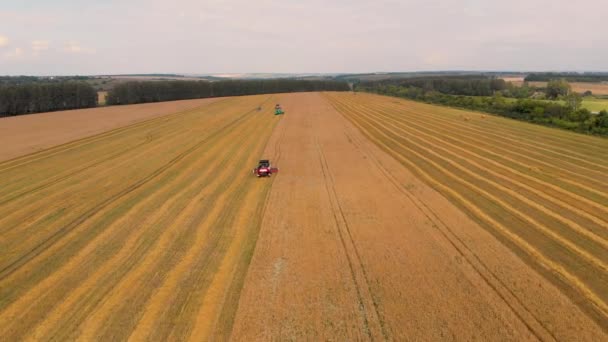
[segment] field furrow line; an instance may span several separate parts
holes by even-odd
[[[209,137],[201,140],[195,145],[176,156],[166,164],[140,180],[136,182],[114,195],[104,200],[99,204],[78,217],[78,218],[62,228],[41,242],[29,252],[10,264],[0,269],[0,281],[12,273],[21,266],[30,260],[38,254],[60,239],[64,235],[71,230],[78,226],[109,205],[128,194],[139,188],[162,174],[177,163],[201,147],[208,139],[221,134],[235,126],[239,122],[243,120],[251,111],[222,127]]]
[[[605,183],[601,181],[605,176],[605,174],[594,169],[584,168],[580,165],[571,163],[568,167],[561,166],[541,160],[537,158],[533,159],[531,156],[532,154],[530,150],[523,150],[515,148],[507,149],[500,147],[500,142],[496,141],[496,145],[493,146],[494,150],[504,152],[500,157],[523,166],[527,166],[512,158],[506,157],[515,153],[515,156],[542,165],[551,169],[559,170],[555,178],[558,179],[566,179],[560,176],[564,173],[572,177],[566,181],[575,186],[602,197],[608,198],[607,192],[596,190],[599,188],[606,188]],[[477,134],[465,136],[466,140],[474,140],[480,146],[487,145],[489,141],[481,141],[474,138]],[[461,136],[458,132],[448,127],[446,130],[452,136]],[[587,175],[573,171],[574,168],[589,172],[596,173],[593,175]],[[429,123],[410,116],[407,122],[416,122]],[[586,185],[572,179],[579,179],[588,181],[592,186]],[[434,122],[434,127],[443,127],[443,125]],[[526,165],[532,170],[532,166]]]
[[[114,292],[112,296],[106,299],[102,307],[98,307],[93,315],[96,319],[88,319],[84,324],[85,338],[90,334],[114,334],[128,334],[128,329],[114,332],[110,331],[110,327],[103,328],[100,324],[114,318],[108,315],[116,311],[129,322],[130,326],[134,327],[142,313],[141,310],[152,294],[161,284],[166,275],[173,267],[193,246],[192,235],[196,233],[197,223],[209,217],[209,210],[223,210],[216,199],[227,189],[220,186],[230,178],[230,168],[226,168],[213,182],[213,191],[205,194],[197,200],[192,202],[193,207],[176,221],[172,224],[183,227],[180,237],[174,237],[166,241],[161,240],[162,246],[156,247],[153,254],[141,262],[137,269],[133,270],[124,278],[120,280],[118,287],[120,291]],[[130,284],[128,283],[155,284],[153,287],[142,289],[119,284]],[[123,303],[118,299],[126,297],[132,298],[131,304],[127,307],[120,307]],[[197,203],[203,200],[204,207],[199,207],[195,212]],[[226,154],[226,163],[235,155]],[[244,127],[248,127],[249,123],[243,122]],[[199,235],[205,232],[198,232]],[[182,244],[182,249],[178,246]],[[168,253],[162,251],[172,251]]]
[[[153,125],[160,121],[168,120],[173,117],[179,115],[183,115],[189,112],[197,110],[197,109],[181,112],[155,118],[140,122],[130,125],[121,127],[95,135],[75,140],[62,144],[37,152],[5,161],[0,162],[0,173],[19,167],[61,154],[73,149],[82,148],[94,144],[99,141],[118,136],[123,134],[128,135],[132,129],[139,129],[146,126]]]
[[[591,161],[584,158],[590,158],[600,163],[605,163],[605,161],[589,155],[583,151],[587,151],[591,150],[595,153],[605,153],[605,145],[602,141],[589,136],[581,135],[552,128],[532,125],[522,122],[489,114],[496,118],[498,121],[488,121],[483,123],[483,125],[475,124],[475,126],[487,132],[488,129],[499,131],[507,135],[512,138],[519,139],[526,138],[525,143],[537,145],[538,148],[560,153],[563,151],[567,153],[571,153],[573,157]],[[392,97],[369,95],[368,100],[375,102],[381,102],[388,105],[395,104],[411,109],[415,112],[424,113],[430,115],[437,115],[431,111],[432,105],[413,102]],[[440,107],[442,110],[441,118],[445,119],[447,115],[454,119],[455,123],[463,123],[455,118],[460,118],[464,115],[469,115],[474,112],[447,107]],[[543,141],[547,140],[549,144],[537,141],[539,131],[543,132],[542,137]],[[573,146],[577,146],[581,150],[572,150]],[[568,144],[564,144],[564,137],[567,137]],[[511,125],[517,126],[517,128],[511,127]],[[581,139],[585,141],[576,142]],[[602,164],[607,167],[608,165]]]
[[[394,110],[407,112],[415,116],[423,114],[425,118],[431,118],[436,122],[443,122],[450,125],[453,128],[457,127],[463,130],[479,133],[488,138],[492,137],[500,142],[509,141],[510,145],[533,151],[544,151],[550,153],[552,159],[562,162],[566,162],[575,167],[583,167],[580,162],[593,164],[588,170],[594,170],[598,167],[603,168],[608,168],[604,159],[605,149],[600,149],[593,154],[588,153],[586,154],[580,152],[573,156],[569,156],[575,160],[568,161],[563,159],[569,155],[566,153],[562,153],[562,149],[556,149],[555,146],[544,144],[538,147],[538,135],[533,137],[523,136],[519,134],[515,135],[505,134],[500,130],[507,125],[500,125],[496,127],[496,131],[491,131],[486,127],[476,124],[479,122],[491,122],[497,120],[502,124],[505,119],[494,115],[488,114],[493,120],[472,120],[464,123],[463,119],[468,116],[477,115],[483,115],[484,113],[460,111],[458,116],[450,116],[444,111],[450,109],[445,107],[440,107],[443,111],[440,113],[434,112],[427,108],[422,110],[415,109],[418,108],[407,103],[396,103],[393,101],[384,101],[372,97],[366,103],[360,102],[363,100],[352,100],[361,105],[368,106],[380,106]],[[569,132],[563,132],[568,134],[568,141],[579,134]],[[546,127],[534,127],[538,130]],[[564,147],[564,151],[566,151],[569,145]],[[527,122],[521,124],[530,125]],[[543,135],[542,140],[547,136]],[[344,97],[346,95],[336,95]],[[555,130],[550,128],[545,129]],[[547,155],[541,155],[547,157]]]
[[[242,232],[236,243],[232,243],[229,248],[209,286],[197,312],[189,339],[197,341],[215,338],[219,340],[226,340],[230,337],[242,289],[250,262],[256,245],[262,218],[266,208],[266,202],[271,189],[272,180],[266,184],[257,183],[244,201],[246,203],[255,203],[255,207],[249,206],[249,210],[240,210],[234,224],[237,227],[253,226],[251,230]]]
[[[89,177],[82,179],[77,182],[72,181],[67,186],[62,183],[57,185],[58,189],[55,191],[49,191],[45,194],[37,194],[33,201],[28,198],[13,204],[13,207],[17,205],[17,210],[10,210],[0,216],[0,231],[5,233],[15,227],[25,228],[29,225],[22,224],[27,220],[30,220],[41,212],[48,212],[50,208],[49,203],[53,206],[59,205],[62,199],[69,195],[71,191],[84,187],[93,187],[98,183],[100,178],[106,178],[117,170],[129,169],[129,165],[134,161],[134,157],[128,154],[108,167],[100,170]],[[146,145],[146,148],[137,151],[140,152],[136,158],[145,158],[146,155],[154,155],[156,149],[160,146],[169,146],[173,145],[178,146],[177,150],[185,143],[182,141],[174,141],[174,138],[183,140],[183,131],[176,129],[166,133],[162,141],[158,140],[156,145]],[[5,223],[13,217],[17,224],[12,226]],[[207,120],[211,126],[221,123],[221,121],[213,120]],[[77,202],[79,206],[91,205],[89,203]],[[88,155],[80,158],[89,158]],[[37,203],[37,207],[32,206]],[[12,208],[7,206],[7,210]]]
[[[128,135],[131,131],[154,125],[172,120],[178,119],[182,116],[195,112],[207,107],[229,101],[234,101],[235,97],[216,100],[191,109],[156,117],[106,131],[98,134],[74,140],[40,151],[0,162],[0,173],[7,171],[7,170],[21,166],[71,150],[73,148],[79,148],[104,139],[113,137],[124,134]]]
[[[146,207],[150,201],[157,198],[161,198],[166,195],[165,193],[156,191],[149,192],[147,195],[143,196],[143,201],[138,202],[133,206],[127,207],[128,211],[124,211],[121,216],[115,215],[120,217],[122,221],[119,221],[117,224],[124,221],[123,217],[126,217],[127,212],[136,211]],[[173,189],[178,189],[183,186],[188,184],[188,182],[184,183],[180,185],[174,182],[180,181],[180,177],[172,177],[166,182],[158,182],[158,184],[164,184],[164,187],[170,191],[176,191]],[[64,253],[65,249],[54,251],[49,249],[48,253],[52,253],[53,258],[50,260],[59,259],[57,252],[59,252],[59,254]],[[102,229],[98,229],[95,231],[99,231],[100,234],[105,234],[105,231],[101,232],[106,228],[111,227],[112,222],[106,222]],[[18,283],[22,284],[19,288],[20,292],[21,291],[25,290],[24,283],[23,279]],[[191,170],[193,167],[189,167],[182,169],[185,171]],[[48,270],[50,266],[46,265],[44,268]],[[89,239],[83,242],[88,243],[90,246]],[[44,267],[43,264],[35,266],[38,267]],[[37,283],[41,280],[39,279],[34,283]],[[71,241],[76,242],[74,238]],[[222,138],[219,135],[218,138]],[[73,242],[72,245],[76,245]],[[183,181],[183,176],[181,180]],[[110,214],[106,216],[111,216]],[[103,241],[102,239],[98,241]],[[28,276],[28,273],[25,275]],[[102,228],[101,226],[98,228]],[[64,259],[66,258],[59,258]],[[171,186],[174,185],[174,187]],[[48,257],[51,258],[51,256]]]
[[[395,177],[380,161],[376,159],[375,154],[367,149],[354,135],[349,135],[351,139],[359,149],[364,150],[367,157],[372,159],[386,178],[398,191],[406,196],[430,221],[434,223],[439,231],[442,235],[466,261],[467,263],[483,280],[501,299],[530,331],[535,336],[540,340],[553,339],[557,339],[544,323],[537,318],[524,303],[484,262],[447,224],[445,224],[439,215],[422,200],[414,194],[406,187],[401,184]]]
[[[14,190],[23,190],[23,186],[19,186],[24,180],[31,186],[39,185],[35,182],[48,182],[52,178],[71,172],[75,169],[81,169],[83,161],[89,161],[93,163],[99,159],[104,159],[109,151],[125,150],[125,146],[139,144],[143,141],[149,142],[156,140],[162,136],[163,140],[177,138],[184,135],[190,128],[183,125],[183,121],[188,121],[194,117],[201,117],[199,121],[207,121],[211,127],[213,122],[218,122],[222,118],[217,118],[215,113],[211,112],[216,106],[205,106],[193,111],[179,112],[180,116],[173,118],[155,118],[161,120],[148,125],[135,127],[125,132],[107,136],[94,136],[96,140],[92,143],[75,145],[68,151],[61,151],[43,160],[39,160],[28,167],[31,172],[27,173],[11,171],[0,172],[3,178],[9,180],[14,186]],[[59,157],[63,166],[58,174],[55,165]],[[168,140],[164,143],[171,142]]]
[[[534,156],[546,159],[547,155],[534,153],[537,149],[530,149],[530,146],[518,148],[517,144],[521,140],[510,140],[510,149],[502,148],[505,138],[501,135],[486,131],[475,129],[469,125],[462,124],[462,120],[451,120],[435,113],[427,112],[416,112],[412,110],[398,107],[394,107],[388,104],[381,103],[375,104],[368,103],[361,105],[367,108],[386,108],[385,113],[390,113],[393,117],[397,117],[396,113],[390,111],[397,109],[402,113],[407,114],[407,120],[414,120],[428,125],[430,121],[421,119],[420,114],[425,114],[425,118],[432,117],[434,127],[442,127],[452,135],[456,135],[463,136],[465,132],[475,133],[465,135],[465,137],[471,138],[479,136],[484,138],[484,141],[480,144],[485,145],[491,142],[494,148],[506,154],[517,153],[516,156],[553,168],[560,170],[578,178],[582,177],[592,182],[596,185],[603,186],[603,183],[597,180],[606,175],[594,167],[582,167],[579,162],[567,162],[569,167],[562,167],[553,163],[547,163],[537,158],[535,159],[530,158]],[[574,167],[583,171],[593,173],[593,176],[575,173],[569,169]],[[558,155],[553,157],[550,157],[552,161],[561,163],[564,162],[563,156]],[[456,127],[461,129],[455,130]],[[398,118],[403,120],[403,117]],[[489,138],[492,136],[496,138]]]
[[[562,195],[573,197],[574,203],[581,202],[585,204],[580,210],[586,209],[592,212],[587,214],[594,215],[598,210],[608,213],[608,208],[584,197],[561,188],[553,184],[541,180],[516,170],[501,163],[500,164],[504,170],[508,170],[528,180],[542,184],[541,189],[549,188],[558,192]],[[489,161],[494,165],[500,165],[496,160],[504,159],[516,164],[520,165],[524,168],[530,168],[530,165],[523,164],[517,160],[508,157],[504,154],[499,155],[488,149],[482,148],[477,144],[466,143],[465,140],[472,139],[469,135],[469,138],[458,136],[458,140],[454,139],[459,144],[468,146],[467,152],[472,153],[471,150],[479,150],[491,155],[496,158],[494,159],[483,158],[480,153],[476,153],[479,157]],[[423,121],[420,125],[418,120],[411,120],[411,122],[401,124],[405,126],[416,126],[429,132],[430,131],[422,126],[429,123]],[[451,135],[457,136],[453,129],[451,131],[443,135],[443,139],[451,139]],[[586,186],[576,183],[577,186],[587,188]],[[367,110],[374,111],[374,109],[365,107]],[[481,141],[477,140],[480,145],[484,143]],[[591,210],[587,207],[593,207],[595,210]],[[401,122],[395,118],[394,120]],[[572,206],[572,202],[568,203]],[[498,146],[496,149],[500,149]]]
[[[29,194],[31,194],[43,189],[45,189],[62,181],[70,178],[82,172],[87,171],[108,161],[114,160],[117,157],[121,156],[139,148],[145,144],[149,141],[145,141],[139,144],[134,145],[124,150],[117,153],[112,154],[83,167],[79,168],[68,173],[58,178],[54,179],[50,181],[26,190],[16,194],[8,194],[13,195],[0,201],[0,206],[4,205],[10,202]]]
[[[431,112],[424,111],[416,113],[432,116],[434,120],[450,121],[451,125],[457,125],[462,128],[467,128],[471,130],[487,136],[491,136],[499,140],[508,141],[511,146],[516,146],[521,149],[533,151],[543,151],[542,156],[551,158],[553,160],[566,163],[570,166],[583,168],[589,171],[596,171],[598,169],[608,170],[608,166],[602,157],[605,151],[601,150],[595,151],[594,154],[580,152],[576,152],[568,150],[568,145],[560,145],[559,149],[552,145],[543,143],[537,139],[539,135],[531,136],[522,135],[520,131],[516,130],[514,135],[509,134],[497,133],[490,131],[483,126],[475,125],[475,121],[469,121],[464,125],[462,118],[452,118],[448,119],[440,114]],[[486,115],[490,116],[495,120],[503,118],[485,113],[473,113],[476,115]],[[576,133],[568,132],[570,136],[567,137],[569,143],[572,136],[578,135]],[[414,110],[408,108],[407,110],[414,114]],[[462,114],[463,118],[472,113]],[[492,122],[493,120],[483,120],[483,122]]]
[[[315,137],[315,143],[328,197],[331,205],[336,228],[347,260],[358,297],[361,314],[365,325],[364,329],[370,340],[389,340],[390,338],[386,329],[383,324],[378,310],[378,306],[373,297],[368,278],[345,215],[343,211],[335,188],[335,184],[321,146],[318,141],[318,137]]]
[[[241,142],[244,153],[230,159],[235,166],[230,170],[226,170],[228,176],[224,182],[225,186],[224,191],[230,195],[221,201],[227,203],[221,207],[222,211],[200,224],[199,227],[205,227],[205,234],[199,230],[193,238],[193,245],[199,248],[191,248],[187,254],[176,264],[167,276],[165,282],[159,290],[162,295],[159,299],[155,294],[153,307],[148,308],[135,327],[135,336],[140,336],[144,333],[150,333],[148,327],[153,326],[154,322],[165,321],[171,317],[179,317],[180,324],[162,329],[156,329],[148,338],[164,340],[170,337],[184,340],[193,328],[193,323],[196,319],[199,306],[205,299],[221,262],[227,257],[227,252],[236,241],[230,235],[236,235],[234,221],[239,212],[249,204],[243,200],[250,195],[252,186],[256,180],[249,178],[248,168],[243,166],[252,164],[267,141],[261,139],[248,139]],[[265,132],[269,127],[265,122],[262,127],[256,128],[249,134],[245,131],[244,136],[255,137],[257,133]],[[230,178],[240,180],[227,186]],[[190,289],[187,291],[179,291],[180,288]],[[235,208],[233,212],[226,208]]]
[[[235,218],[234,214],[225,208],[240,208],[244,203],[246,192],[244,188],[244,183],[233,183],[233,187],[228,188],[230,195],[224,200],[221,211],[211,225],[205,240],[200,249],[192,249],[194,253],[192,267],[192,271],[182,274],[179,286],[179,290],[172,299],[170,306],[166,307],[159,321],[166,321],[172,318],[178,322],[172,326],[166,326],[163,330],[158,329],[154,330],[153,339],[159,337],[163,340],[184,340],[191,334],[198,310],[216,273],[232,242],[231,238],[234,234],[233,222]]]
[[[608,229],[608,222],[573,207],[557,198],[548,195],[533,187],[527,185],[521,182],[514,182],[511,177],[505,176],[509,172],[534,181],[518,171],[504,167],[493,160],[472,153],[467,150],[436,136],[426,133],[421,129],[414,128],[419,126],[415,124],[406,125],[385,115],[374,111],[369,110],[365,112],[371,117],[373,112],[376,118],[380,118],[384,122],[392,122],[392,126],[400,132],[408,134],[412,128],[416,133],[411,136],[421,135],[425,136],[426,140],[419,139],[427,144],[431,140],[441,142],[448,146],[474,158],[478,158],[489,164],[499,167],[507,173],[498,173],[467,157],[466,162],[493,175],[494,177],[499,178],[509,183],[511,187],[520,187],[535,194],[544,199],[590,220],[602,227]],[[545,213],[565,223],[583,234],[588,234],[587,230],[575,222],[560,215],[550,210],[539,204],[529,201],[518,194],[515,196]],[[450,155],[457,157],[459,156],[446,149],[436,144],[432,144],[431,152],[436,149],[440,149]],[[608,248],[608,241],[602,239],[595,241]],[[600,239],[592,233],[588,236],[594,240]],[[511,194],[515,193],[509,188],[501,187]],[[540,183],[540,188],[552,185]],[[484,178],[488,183],[490,181]]]
[[[542,267],[551,273],[556,275],[568,283],[582,296],[586,298],[603,317],[608,317],[608,305],[578,277],[570,272],[563,266],[555,262],[548,258],[527,241],[514,233],[507,227],[494,219],[489,215],[484,212],[463,196],[456,191],[438,181],[421,168],[414,163],[393,150],[371,132],[370,129],[363,126],[355,120],[351,121],[369,138],[384,150],[402,163],[406,165],[417,174],[434,187],[455,200],[480,219],[496,229],[503,236],[519,247]],[[383,134],[380,130],[376,128],[370,128],[377,134]]]
[[[394,137],[387,135],[386,132],[390,132],[397,137],[400,137],[393,130],[381,124],[377,121],[365,118],[363,114],[350,114],[357,115],[364,120],[367,120],[368,124],[375,126],[381,131],[383,136],[409,151],[422,160],[426,161],[435,168],[444,174],[498,204],[506,210],[519,217],[541,232],[546,236],[575,253],[604,272],[608,271],[608,266],[601,260],[551,229],[530,216],[512,208],[510,205],[498,197],[468,181],[462,178],[420,153],[402,143]],[[447,158],[443,157],[426,148],[426,152],[446,161],[452,166],[460,170],[481,181],[485,181],[492,186],[510,194],[529,205],[532,203],[518,194],[506,188],[502,189],[499,185],[489,181],[481,179],[473,173]],[[409,142],[415,144],[409,138]]]
[[[170,225],[173,212],[180,214],[185,210],[186,205],[195,202],[188,199],[197,192],[200,200],[200,192],[206,192],[207,187],[213,183],[214,169],[203,167],[221,158],[225,151],[236,152],[240,145],[234,144],[231,148],[229,144],[224,145],[227,150],[217,149],[221,142],[229,142],[230,135],[227,135],[205,153],[198,163],[182,171],[181,184],[174,184],[169,187],[171,193],[155,197],[167,199],[162,206],[150,216],[144,218],[140,226],[148,226],[153,225],[154,229],[140,229],[134,235],[120,239],[125,241],[122,248],[103,264],[96,268],[96,272],[88,276],[84,282],[79,282],[79,287],[70,293],[70,297],[63,301],[60,306],[53,307],[52,311],[45,314],[45,321],[38,326],[37,333],[41,336],[54,336],[60,340],[68,337],[55,334],[61,331],[70,331],[66,326],[73,326],[95,308],[96,303],[116,286],[116,282],[127,274],[146,255],[153,249],[157,241],[168,235],[175,234],[178,226]],[[89,258],[90,252],[83,250],[73,259],[73,265],[81,265],[84,261],[77,258]],[[143,203],[129,212],[145,210],[152,203],[148,198],[144,198]],[[109,230],[95,239],[100,243],[109,239],[115,233]],[[119,227],[125,224],[127,216],[123,216],[122,223],[117,222],[112,226]],[[146,249],[142,251],[142,239],[151,243]],[[65,316],[71,312],[80,314],[70,319]],[[42,328],[54,327],[56,331],[52,333]],[[60,269],[55,272],[63,274],[70,271]],[[135,220],[134,215],[128,215],[129,222]],[[93,241],[88,245],[94,248],[97,243]],[[203,172],[198,174],[196,169],[203,168]],[[183,204],[176,204],[178,197],[184,199],[179,199]],[[167,226],[171,229],[161,229]],[[95,288],[94,293],[89,290]],[[63,324],[58,323],[63,320]]]

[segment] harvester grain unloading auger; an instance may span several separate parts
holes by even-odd
[[[258,165],[257,167],[253,169],[253,173],[258,177],[269,177],[274,173],[278,173],[279,169],[275,167],[272,167],[272,166],[269,160],[260,160]]]

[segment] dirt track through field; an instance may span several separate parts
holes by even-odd
[[[447,339],[470,340],[540,340],[566,339],[593,340],[605,338],[605,330],[557,287],[529,266],[515,253],[444,197],[418,178],[395,158],[376,146],[331,106],[343,109],[346,117],[355,117],[346,109],[369,102],[379,106],[388,102],[363,96],[302,94],[283,100],[288,112],[278,129],[282,130],[280,174],[273,184],[256,249],[241,296],[232,336],[236,340],[324,340],[338,337],[348,340],[442,340]],[[370,106],[360,110],[360,116],[371,115]],[[374,117],[374,122],[388,124],[388,118]],[[594,254],[598,264],[603,265],[602,254]]]

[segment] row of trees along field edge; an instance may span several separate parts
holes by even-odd
[[[118,84],[107,95],[107,105],[130,104],[215,97],[313,91],[346,91],[351,90],[346,82],[325,80],[267,79],[269,80],[241,80],[201,81],[131,81]],[[80,80],[55,81],[47,80],[40,81],[33,77],[24,77],[0,83],[0,116],[8,116],[73,109],[97,107],[98,103],[98,97],[97,92],[91,84]]]
[[[593,113],[582,107],[582,96],[572,91],[568,83],[564,80],[551,80],[545,87],[517,86],[503,80],[489,77],[473,76],[427,77],[367,82],[361,82],[355,85],[355,90],[364,91],[430,103],[491,113],[515,119],[574,131],[582,133],[608,136],[608,112],[604,110],[598,113]]]
[[[9,84],[0,84],[0,116],[11,116],[25,114],[55,111],[82,108],[88,108],[97,106],[98,97],[97,92],[92,86],[84,82],[74,81],[68,81],[64,82],[44,82]]]
[[[152,82],[134,81],[118,84],[108,93],[107,102],[110,105],[130,104],[189,99],[262,94],[319,91],[347,91],[351,89],[346,82],[327,80],[306,80],[284,79],[269,79],[267,80],[226,80],[210,82],[206,81],[174,81]]]

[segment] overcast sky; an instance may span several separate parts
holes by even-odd
[[[248,72],[321,73],[425,70],[608,70],[608,1],[512,0],[508,1],[478,0],[418,0],[402,1],[380,0],[310,0],[306,1],[284,0],[145,0],[0,0],[0,75],[31,74],[35,75],[78,74],[155,73],[240,73]]]

